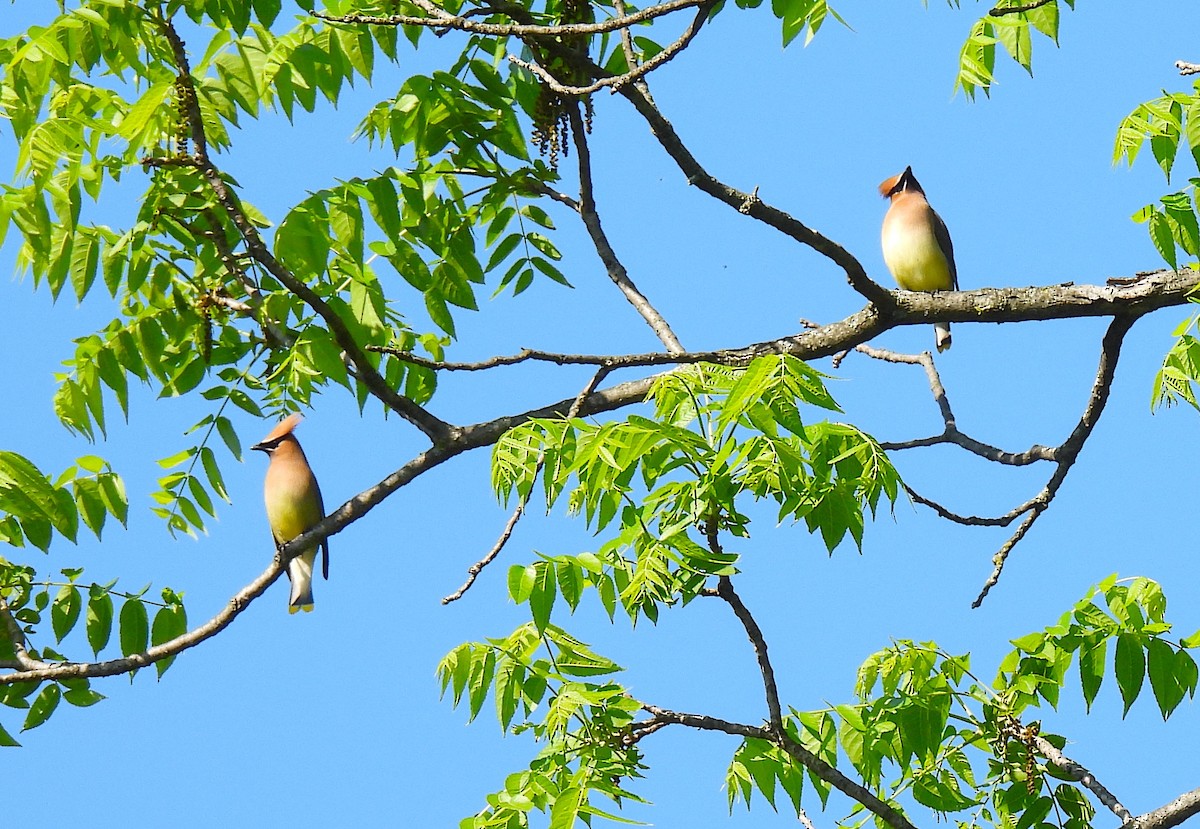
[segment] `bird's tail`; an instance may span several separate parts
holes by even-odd
[[[292,559],[288,565],[288,574],[291,585],[291,589],[288,613],[295,613],[300,610],[311,612],[314,607],[314,602],[311,584],[317,549],[313,548]]]
[[[936,346],[939,353],[947,350],[951,347],[952,341],[949,323],[935,323],[935,330]]]

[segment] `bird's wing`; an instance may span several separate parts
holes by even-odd
[[[322,560],[322,575],[325,580],[328,580],[329,568],[329,558],[328,537],[321,540]],[[322,497],[319,486],[314,478],[313,482],[316,493],[316,498],[320,516],[321,521],[326,515]]]
[[[947,226],[938,214],[930,208],[935,238],[947,261],[954,291],[959,289],[957,271],[954,259],[953,246]]]

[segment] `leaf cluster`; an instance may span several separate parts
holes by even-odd
[[[624,780],[641,777],[641,751],[624,740],[640,706],[619,683],[607,678],[622,668],[557,626],[544,621],[524,624],[507,637],[460,645],[442,660],[437,671],[443,694],[450,692],[454,706],[465,702],[472,721],[491,695],[502,728],[515,734],[527,734],[544,746],[527,771],[509,775],[502,790],[488,796],[488,807],[459,824],[464,829],[526,826],[531,811],[548,813],[551,826],[571,827],[578,818],[589,824],[593,815],[620,820],[589,802],[590,793],[598,793],[619,805],[624,799],[639,799],[625,789]],[[525,589],[518,578],[514,598]]]
[[[145,598],[149,585],[134,594],[115,590],[115,584],[81,583],[82,569],[62,569],[66,582],[38,582],[33,568],[14,564],[0,558],[0,623],[7,634],[0,637],[0,667],[24,666],[14,649],[21,643],[25,658],[53,665],[73,661],[57,649],[82,621],[88,647],[96,657],[109,650],[115,626],[119,651],[123,657],[143,652],[150,646],[165,643],[187,631],[187,620],[181,594],[164,587],[160,602]],[[88,677],[72,677],[49,681],[29,680],[0,684],[0,704],[25,712],[22,732],[44,725],[63,700],[77,707],[89,707],[105,697],[92,689]],[[48,615],[56,646],[28,647]],[[0,746],[19,745],[0,722]],[[154,663],[159,678],[171,666],[174,656]],[[149,606],[157,608],[151,622]],[[119,613],[113,598],[120,599]]]
[[[1200,646],[1200,633],[1178,642],[1166,638],[1172,627],[1165,619],[1166,601],[1158,584],[1142,577],[1119,582],[1114,575],[1101,583],[1052,626],[1013,641],[1014,649],[1001,661],[995,680],[988,686],[972,674],[970,655],[950,655],[933,643],[898,642],[868,658],[858,670],[856,703],[809,711],[792,710],[784,722],[788,738],[833,767],[844,756],[870,790],[882,793],[898,809],[905,796],[940,815],[968,812],[973,816],[958,824],[1081,829],[1091,825],[1096,811],[1075,772],[1047,759],[1039,739],[1061,751],[1066,739],[1042,730],[1040,723],[1022,724],[1023,714],[1044,702],[1056,708],[1073,663],[1078,665],[1079,687],[1089,709],[1107,674],[1114,677],[1127,713],[1137,698],[1147,676],[1164,720],[1197,688],[1197,668],[1190,651]],[[779,788],[799,813],[806,776],[824,807],[831,789],[828,783],[807,771],[787,751],[768,741],[749,737],[736,752],[726,775],[731,807],[759,792],[774,808]]]

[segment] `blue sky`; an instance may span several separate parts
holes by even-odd
[[[438,602],[493,543],[507,516],[488,489],[488,455],[477,451],[423,477],[331,540],[331,581],[316,584],[316,612],[290,617],[280,583],[223,634],[182,656],[159,683],[150,672],[94,684],[109,699],[90,709],[63,708],[4,757],[6,784],[65,824],[211,826],[451,826],[537,751],[529,741],[502,736],[488,707],[474,725],[437,696],[436,660],[460,642],[505,634],[525,618],[505,597],[504,570],[535,555],[597,548],[581,522],[532,510],[509,546],[463,601],[444,609]],[[712,174],[789,212],[849,248],[878,280],[890,284],[879,253],[880,180],[911,164],[952,232],[962,288],[1094,282],[1160,266],[1143,229],[1128,216],[1168,189],[1149,157],[1132,170],[1110,164],[1116,123],[1139,102],[1191,84],[1174,73],[1175,59],[1195,60],[1200,7],[1183,0],[1138,5],[1087,3],[1062,18],[1061,48],[1036,40],[1033,78],[1005,63],[990,101],[951,94],[958,50],[982,5],[846,2],[836,6],[854,29],[828,24],[809,47],[781,49],[778,24],[766,10],[727,12],[683,55],[650,78],[657,103]],[[1184,309],[1143,318],[1128,336],[1108,410],[1054,504],[1012,556],[1002,581],[980,611],[968,609],[1006,532],[949,526],[905,502],[869,526],[862,554],[845,545],[832,556],[800,526],[776,526],[765,511],[744,543],[738,588],[768,637],[785,704],[804,710],[850,699],[856,665],[893,639],[935,640],[951,652],[971,651],[978,674],[990,679],[1009,639],[1050,624],[1095,582],[1112,572],[1160,579],[1181,635],[1200,627],[1200,580],[1187,529],[1194,502],[1197,413],[1149,410],[1150,383]],[[103,544],[56,542],[50,555],[19,551],[46,574],[71,565],[135,591],[149,581],[185,591],[192,623],[206,619],[267,564],[272,550],[261,505],[262,456],[224,469],[233,501],[199,541],[171,539],[149,509],[158,460],[188,445],[183,432],[207,412],[200,401],[135,396],[128,425],[113,420],[107,442],[92,447],[55,421],[50,399],[71,339],[103,325],[114,312],[99,292],[78,307],[16,278],[0,282],[7,324],[0,331],[10,403],[0,414],[1,445],[56,473],[81,454],[101,453],[126,477],[133,509],[128,532],[110,528]],[[740,345],[796,332],[799,318],[832,322],[862,304],[829,263],[689,187],[622,98],[598,94],[592,152],[604,225],[630,273],[691,349]],[[954,348],[937,360],[962,430],[1012,451],[1064,440],[1087,402],[1105,320],[956,326]],[[627,668],[623,678],[636,696],[657,705],[756,723],[765,715],[752,653],[736,620],[719,603],[697,601],[633,632],[588,609],[560,623]],[[551,208],[573,291],[546,282],[459,319],[461,360],[532,347],[577,352],[647,351],[658,343],[612,286],[569,215]],[[1045,711],[1045,728],[1069,736],[1068,751],[1138,813],[1195,786],[1196,707],[1185,704],[1165,728],[1148,693],[1123,722],[1111,676],[1089,718],[1069,693],[1059,712]],[[360,88],[335,111],[245,123],[221,164],[242,183],[246,197],[273,217],[327,182],[394,164],[387,153],[348,142],[363,106],[401,81],[381,71],[372,89]],[[723,777],[735,739],[668,728],[643,742],[650,771],[635,791],[655,803],[625,813],[660,826],[776,826],[795,822],[761,803],[726,817]],[[425,445],[413,428],[331,393],[319,399],[298,431],[331,509],[401,466]],[[941,425],[921,372],[852,356],[829,383],[850,420],[885,441],[933,434]],[[920,492],[964,513],[1000,514],[1040,490],[1050,468],[1003,469],[945,447],[896,455],[901,475]],[[587,373],[519,368],[445,380],[432,408],[441,418],[464,424],[574,395]],[[4,9],[0,36],[44,19],[55,4],[23,2]],[[923,326],[886,333],[879,343],[906,352],[929,348],[933,332]],[[131,170],[111,214],[120,225],[145,178]],[[239,412],[236,423],[247,445],[271,428]],[[0,170],[14,168],[11,135],[0,125]],[[402,52],[400,71],[426,71],[429,58]],[[808,807],[819,828],[831,825],[845,806],[821,814]],[[0,247],[0,270],[13,271],[14,247]]]

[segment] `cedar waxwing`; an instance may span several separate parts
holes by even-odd
[[[264,494],[268,521],[277,547],[301,535],[325,517],[322,498],[318,484],[299,442],[292,433],[303,417],[297,413],[280,422],[262,441],[250,448],[268,453],[270,461],[265,478]],[[317,549],[315,545],[292,558],[288,564],[288,574],[291,585],[289,614],[301,609],[307,612],[313,610],[312,578]],[[319,542],[323,552],[322,571],[324,578],[328,578],[328,539]]]
[[[882,196],[891,200],[882,228],[882,245],[884,261],[902,290],[930,292],[957,290],[958,284],[952,244],[947,227],[938,214],[930,207],[923,190],[909,167],[903,173],[886,179],[879,187]],[[950,324],[939,322],[935,324],[936,347],[940,353],[951,346]]]

